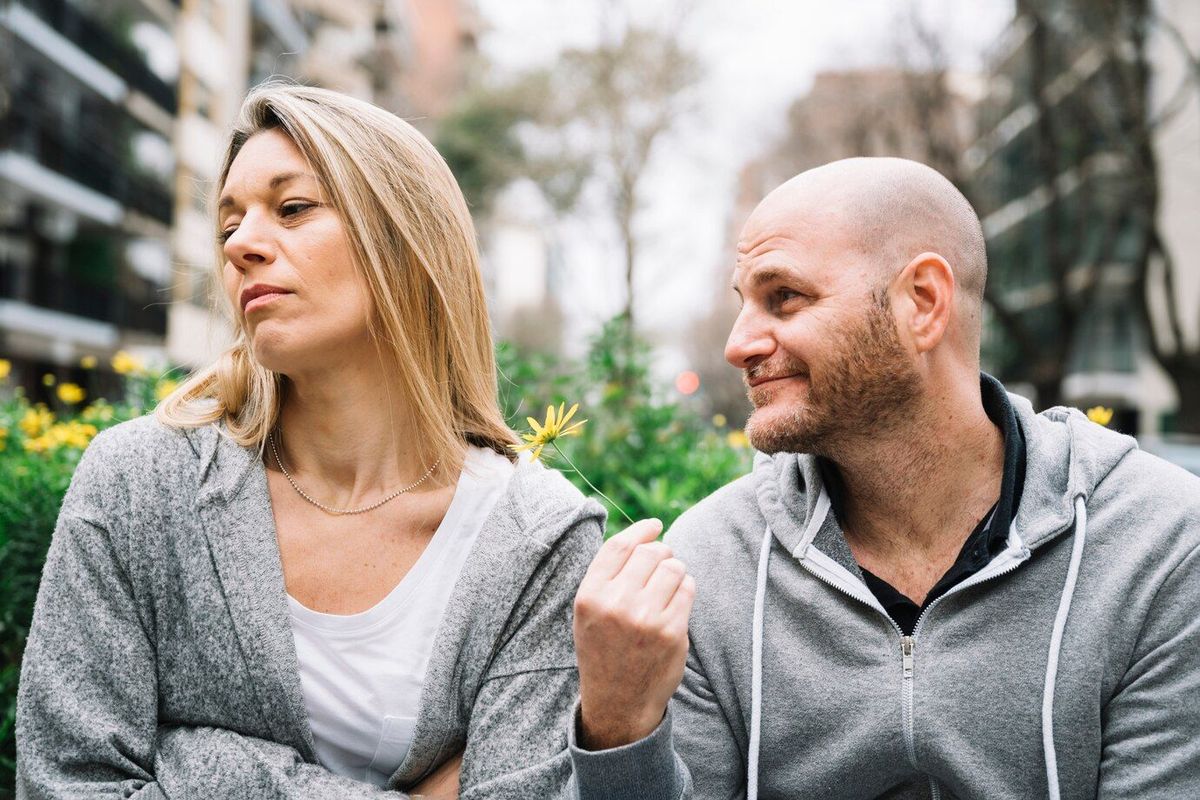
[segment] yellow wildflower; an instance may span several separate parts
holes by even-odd
[[[115,415],[115,411],[114,407],[101,398],[84,408],[81,414],[81,419],[90,422],[98,421],[105,422],[111,421]]]
[[[118,352],[112,357],[111,364],[116,372],[123,375],[143,372],[145,368],[143,361],[124,350]]]
[[[87,447],[90,442],[97,434],[97,428],[92,425],[73,420],[54,424],[41,435],[33,438],[27,439],[23,445],[28,452],[41,453],[57,449],[64,446],[82,450]]]
[[[155,389],[155,397],[157,401],[161,402],[178,388],[179,384],[176,380],[165,378],[160,380]]]
[[[581,426],[588,420],[581,420],[568,427],[567,424],[576,412],[579,404],[575,404],[564,414],[565,403],[560,405],[556,411],[552,405],[548,406],[545,421],[541,425],[535,418],[527,417],[527,421],[534,432],[522,434],[525,444],[510,445],[517,452],[531,450],[533,460],[537,462],[544,447],[553,443],[562,436],[577,435]]]
[[[86,396],[86,391],[78,385],[73,383],[64,383],[58,386],[57,393],[58,398],[63,402],[69,405],[74,405],[80,403]]]
[[[80,365],[85,369],[94,369],[97,364],[96,356],[88,355],[80,359]]]
[[[6,448],[8,433],[8,428],[0,428],[0,452],[3,452]]]
[[[1103,426],[1107,426],[1113,417],[1113,409],[1100,406],[1095,406],[1086,410],[1086,414],[1089,420]]]
[[[728,444],[735,449],[746,449],[749,445],[749,441],[743,430],[736,430],[728,433],[727,438]]]
[[[43,405],[39,404],[38,406],[27,409],[24,415],[18,424],[27,438],[33,438],[40,435],[54,423],[55,419],[54,414]]]
[[[597,488],[586,476],[556,444],[557,440],[563,436],[578,435],[580,429],[587,420],[581,420],[571,425],[568,424],[579,407],[578,403],[574,404],[569,411],[565,411],[565,403],[559,406],[557,410],[552,406],[548,406],[544,424],[531,417],[526,418],[533,432],[521,434],[524,444],[509,445],[515,451],[532,451],[532,459],[538,461],[545,446],[552,445],[573,471],[595,492],[619,512],[632,524],[632,518],[610,498]]]
[[[727,419],[725,415],[718,413],[713,416],[712,420],[713,426],[720,428],[725,427],[727,423]]]
[[[44,386],[49,387],[54,386],[56,382],[56,376],[52,374],[48,373],[43,375],[42,382]]]
[[[11,362],[6,359],[0,359],[0,380],[5,380],[11,372]]]

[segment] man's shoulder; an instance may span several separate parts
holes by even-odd
[[[1172,526],[1183,523],[1191,537],[1200,543],[1200,477],[1160,457],[1136,448],[1130,452],[1095,488],[1092,503],[1101,508],[1108,506],[1144,517],[1148,525]]]
[[[735,552],[745,550],[743,543],[760,540],[766,524],[758,504],[756,484],[753,474],[746,474],[715,491],[680,516],[667,533],[665,539],[677,556],[692,568],[702,567],[707,563],[719,564]]]

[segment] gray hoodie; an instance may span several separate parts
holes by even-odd
[[[1077,411],[1057,408],[1036,416],[1023,398],[1011,396],[1028,448],[1023,496],[1003,553],[926,608],[911,638],[903,637],[865,584],[830,507],[814,458],[789,454],[757,457],[754,472],[720,490],[680,518],[667,538],[698,582],[688,667],[665,723],[649,738],[617,750],[588,754],[572,746],[578,796],[584,800],[707,798],[945,798],[974,799],[1200,797],[1200,479],[1137,449],[1134,441],[1091,423]]]
[[[19,687],[17,729],[17,794],[26,798],[121,797],[230,799],[400,797],[404,795],[333,775],[318,764],[304,705],[265,473],[257,452],[235,445],[213,425],[181,433],[146,417],[105,431],[87,448],[64,501],[41,583]],[[571,630],[573,594],[601,540],[604,513],[555,471],[522,463],[488,519],[455,585],[434,643],[410,751],[390,781],[394,791],[410,786],[465,746],[461,800],[554,797],[564,792],[571,773],[565,737],[578,685]]]

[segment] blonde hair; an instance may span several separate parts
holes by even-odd
[[[373,309],[369,329],[382,357],[396,367],[397,387],[411,408],[422,459],[458,469],[467,443],[512,456],[508,446],[517,440],[504,421],[497,402],[496,365],[473,225],[463,195],[445,162],[429,142],[407,122],[371,104],[329,90],[293,85],[267,84],[254,88],[243,102],[224,157],[213,198],[222,191],[232,163],[248,139],[259,132],[281,130],[304,155],[344,225],[355,262],[365,281]],[[195,373],[155,409],[156,418],[169,427],[198,427],[223,420],[229,436],[240,445],[262,447],[279,416],[286,378],[256,363],[244,323],[223,292],[218,292],[235,325],[235,342],[215,363]],[[218,244],[218,273],[225,260]]]

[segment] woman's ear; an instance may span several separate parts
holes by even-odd
[[[953,271],[944,257],[932,252],[924,252],[912,259],[901,272],[895,289],[904,294],[909,313],[898,321],[917,353],[931,352],[942,340],[949,326],[955,294],[956,285]]]

